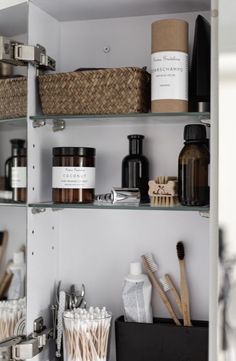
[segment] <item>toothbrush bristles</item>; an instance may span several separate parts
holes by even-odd
[[[152,253],[146,253],[144,256],[145,259],[149,267],[149,268],[153,273],[157,271],[158,269],[158,267],[153,257]]]
[[[185,255],[185,252],[183,242],[178,242],[176,246],[177,252],[177,253],[179,260],[183,260]]]
[[[166,278],[165,277],[161,277],[159,280],[162,286],[164,291],[167,292],[171,289],[169,284]]]

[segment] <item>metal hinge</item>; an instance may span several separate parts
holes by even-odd
[[[25,66],[29,63],[33,64],[38,68],[46,70],[55,70],[56,66],[56,61],[50,57],[46,53],[46,49],[42,46],[38,44],[35,46],[26,45],[6,37],[0,36],[0,62],[2,62],[17,66]]]
[[[17,361],[30,359],[37,355],[41,352],[44,347],[53,336],[53,329],[47,329],[44,325],[43,319],[44,318],[40,317],[34,321],[34,332],[27,337],[25,336],[21,336],[10,338],[0,343],[0,360],[5,361]]]

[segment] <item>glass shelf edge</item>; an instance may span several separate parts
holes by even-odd
[[[2,124],[6,123],[21,122],[27,122],[27,118],[26,117],[22,117],[6,118],[1,118],[0,116],[0,123],[4,123]]]
[[[95,118],[102,119],[107,119],[112,118],[110,119],[129,118],[160,118],[169,117],[167,118],[174,117],[178,118],[185,117],[192,117],[202,119],[209,119],[210,117],[210,113],[208,112],[200,112],[172,113],[166,112],[168,113],[138,113],[116,114],[92,114],[86,115],[88,114],[80,115],[42,115],[30,116],[31,121],[32,120],[53,120],[62,119],[66,120],[75,119],[97,119]]]
[[[209,211],[209,207],[186,207],[182,206],[170,207],[158,207],[147,205],[136,206],[122,205],[102,204],[104,205],[94,204],[63,204],[45,203],[41,202],[43,203],[35,203],[29,204],[30,209],[31,208],[40,208],[63,209],[100,209],[121,210],[125,210],[144,211],[142,210],[151,211],[161,211],[194,212],[208,213]]]
[[[17,207],[26,208],[27,206],[27,204],[25,203],[16,202],[4,201],[0,199],[0,206],[3,207]]]

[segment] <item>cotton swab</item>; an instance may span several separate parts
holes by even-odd
[[[65,344],[67,353],[66,357],[67,361],[106,361],[111,320],[111,313],[106,310],[106,308],[90,307],[88,311],[84,309],[76,309],[72,311],[65,311],[64,316],[64,332]]]
[[[2,341],[9,337],[16,336],[17,334],[17,328],[16,330],[18,323],[24,319],[25,319],[26,311],[26,300],[24,297],[23,299],[7,301],[1,301],[0,304],[0,341]]]

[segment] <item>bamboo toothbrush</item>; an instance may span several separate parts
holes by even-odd
[[[1,280],[0,285],[0,300],[5,295],[8,290],[12,280],[13,275],[12,272],[9,271],[8,273],[7,270]]]
[[[176,325],[181,326],[181,324],[176,315],[166,295],[158,281],[155,275],[155,271],[156,272],[158,268],[156,263],[155,262],[151,253],[147,253],[149,254],[142,255],[141,258],[145,269],[150,279],[153,286],[159,294],[171,317],[174,321]]]
[[[6,270],[4,274],[0,280],[0,299],[6,294],[11,283],[12,277],[13,277],[13,273],[10,271],[9,266],[11,265],[12,261],[13,260],[10,260],[7,265],[6,268]]]
[[[178,259],[179,259],[180,275],[180,292],[182,307],[184,326],[192,326],[190,316],[189,295],[189,294],[186,275],[185,264],[184,257],[185,259],[185,253],[184,246],[182,242],[178,242],[176,246]]]
[[[181,315],[182,315],[182,307],[181,300],[173,281],[170,275],[166,274],[165,273],[164,277],[163,277],[159,279],[161,284],[162,284],[163,289],[165,292],[169,292],[173,295],[174,301],[175,299],[176,305],[177,305]]]
[[[1,268],[1,264],[2,260],[6,247],[8,239],[8,232],[6,231],[1,231],[0,234],[0,266]]]

